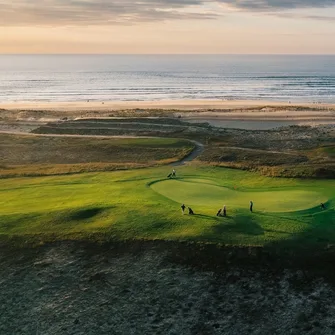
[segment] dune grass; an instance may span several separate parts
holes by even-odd
[[[64,137],[20,135],[0,134],[1,151],[0,178],[18,176],[34,176],[64,174],[98,171],[109,171],[130,169],[167,164],[181,159],[188,155],[194,148],[194,144],[190,141],[179,139],[149,138],[86,138]]]
[[[254,173],[235,170],[209,167],[183,167],[177,169],[177,180],[166,180],[166,176],[170,171],[170,166],[132,171],[89,173],[75,175],[26,178],[12,178],[0,180],[0,234],[4,239],[19,235],[26,238],[37,237],[42,240],[75,239],[79,238],[126,239],[176,239],[219,243],[231,245],[322,245],[335,243],[335,180],[323,181],[267,178]],[[182,215],[180,209],[181,201],[192,207],[196,216]],[[216,212],[224,203],[228,207],[228,218],[215,217]],[[250,213],[248,207],[251,199],[255,204],[255,213]],[[327,209],[323,212],[318,205],[320,201],[326,202]]]

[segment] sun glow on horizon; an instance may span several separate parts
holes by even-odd
[[[309,8],[303,0],[292,0],[289,5],[276,0],[265,0],[261,3],[256,1],[238,3],[232,0],[211,1],[207,0],[176,0],[172,3],[167,0],[146,0],[139,2],[132,0],[116,0],[109,2],[102,0],[94,0],[71,2],[65,5],[63,1],[52,0],[46,5],[41,0],[0,0],[0,53],[39,53],[130,54],[264,54],[335,54],[335,45],[333,41],[335,34],[335,3],[331,6],[332,1],[324,0],[310,1]]]

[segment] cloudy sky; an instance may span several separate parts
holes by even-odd
[[[0,0],[0,53],[212,53],[255,54],[259,53],[272,54],[335,54],[335,0]]]

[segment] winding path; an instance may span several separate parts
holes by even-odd
[[[184,165],[189,162],[193,161],[195,159],[200,155],[201,155],[204,150],[204,145],[201,143],[197,141],[191,140],[187,140],[195,144],[195,147],[190,154],[189,154],[181,160],[178,161],[170,164],[172,166],[179,166]]]

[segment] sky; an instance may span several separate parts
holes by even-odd
[[[335,54],[335,0],[0,0],[0,53],[41,53],[133,54]]]

